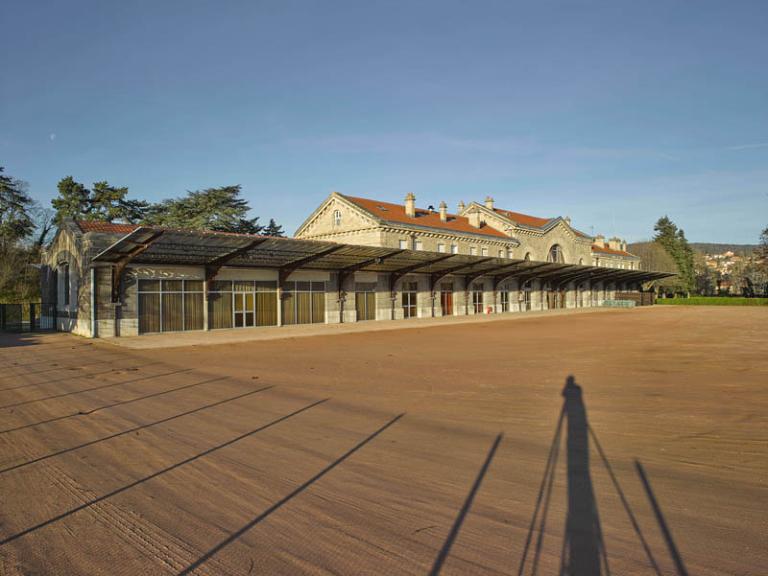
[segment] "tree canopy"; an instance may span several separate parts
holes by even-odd
[[[281,225],[276,224],[274,219],[270,218],[268,225],[263,229],[261,233],[266,236],[282,237],[286,236],[284,232]]]
[[[50,201],[56,212],[55,222],[59,223],[65,218],[71,218],[77,220],[95,220],[111,222],[117,221],[131,223],[138,223],[143,219],[150,206],[146,201],[128,199],[128,188],[111,186],[107,181],[96,182],[90,190],[70,176],[66,176],[58,184],[58,197]]]
[[[663,247],[676,263],[682,283],[682,285],[687,292],[691,292],[695,290],[696,285],[694,261],[694,254],[693,250],[688,243],[683,230],[678,228],[670,218],[666,215],[658,220],[654,228],[655,233],[654,240]]]
[[[266,228],[259,223],[259,217],[249,217],[250,207],[247,200],[241,197],[241,185],[233,185],[190,191],[184,196],[153,203],[129,198],[128,187],[116,187],[105,181],[95,182],[90,190],[71,176],[67,176],[58,183],[58,196],[51,202],[56,212],[54,221],[58,224],[67,217],[76,220],[95,220],[111,222],[139,223],[176,228],[222,231],[255,234],[263,233],[274,236],[284,236],[283,228],[272,219]]]
[[[184,197],[165,200],[150,207],[143,221],[148,224],[179,228],[201,229],[256,234],[264,229],[258,223],[259,217],[248,218],[249,206],[247,201],[240,197],[241,189],[240,184],[187,192]]]
[[[45,221],[45,216],[27,192],[25,182],[4,174],[4,168],[0,166],[0,301],[34,298],[38,291],[37,270],[32,264],[39,261],[39,245],[37,241],[28,242],[37,229],[38,240],[47,236],[50,226],[44,222],[42,228],[38,227],[38,216]]]
[[[32,199],[26,192],[26,186],[24,182],[4,174],[4,168],[0,166],[0,241],[4,246],[13,244],[28,237],[36,228],[31,213],[34,203]]]

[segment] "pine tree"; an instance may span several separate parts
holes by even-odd
[[[684,289],[689,292],[695,291],[696,282],[694,264],[694,253],[687,240],[682,229],[678,229],[677,227],[667,215],[658,220],[654,228],[656,234],[653,239],[660,244],[674,260],[678,268],[680,280]]]
[[[169,227],[202,230],[211,230],[255,234],[260,233],[263,228],[258,222],[258,217],[248,218],[249,207],[248,202],[240,197],[241,187],[236,185],[188,192],[186,196],[163,201],[150,207],[145,218],[145,223]]]
[[[74,180],[72,176],[68,176],[59,181],[57,186],[58,190],[58,197],[51,201],[52,206],[56,213],[55,219],[58,225],[64,218],[79,219],[84,219],[90,210],[90,191],[82,184]]]
[[[285,235],[281,225],[276,224],[274,219],[270,218],[268,225],[263,229],[262,234],[266,236],[280,237],[284,237]]]
[[[59,196],[51,201],[52,205],[56,212],[56,222],[60,224],[64,218],[71,218],[77,220],[94,220],[111,222],[118,221],[136,223],[143,219],[149,207],[146,201],[127,199],[128,187],[115,187],[104,181],[94,183],[92,191],[69,176],[60,181],[58,185]]]
[[[0,243],[3,247],[13,245],[17,242],[26,238],[34,231],[35,226],[31,214],[34,203],[25,190],[25,183],[4,174],[4,168],[0,165]]]

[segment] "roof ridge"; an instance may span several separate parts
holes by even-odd
[[[514,242],[514,238],[491,226],[485,225],[479,228],[471,225],[467,217],[456,214],[446,214],[450,217],[444,222],[439,216],[439,211],[431,211],[426,208],[416,208],[417,217],[410,217],[405,214],[405,205],[373,199],[347,195],[336,193],[361,209],[381,220],[391,223],[420,226],[427,228],[439,229],[457,233],[472,234],[507,239]]]

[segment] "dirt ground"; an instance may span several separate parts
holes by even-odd
[[[768,309],[717,307],[655,307],[491,322],[157,350],[129,350],[64,334],[0,337],[0,574],[346,574],[629,574],[754,575],[768,573]]]

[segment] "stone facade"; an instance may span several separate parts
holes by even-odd
[[[70,221],[62,224],[52,242],[42,255],[41,276],[43,285],[41,290],[43,304],[55,304],[57,312],[56,324],[57,330],[68,331],[81,335],[91,336],[100,329],[112,328],[112,324],[106,325],[99,318],[112,318],[114,311],[111,301],[111,278],[109,269],[98,269],[91,266],[91,259],[121,237],[123,233],[84,233],[76,223]],[[91,313],[95,304],[96,314]]]
[[[614,295],[617,285],[611,281],[553,283],[535,279],[523,284],[513,277],[495,282],[491,276],[472,279],[458,274],[444,276],[432,289],[430,274],[412,271],[397,279],[393,287],[390,273],[358,271],[345,275],[344,286],[339,286],[340,272],[299,268],[282,277],[276,268],[229,267],[225,265],[215,272],[214,281],[271,285],[269,299],[276,309],[277,326],[298,321],[282,315],[298,311],[298,297],[294,299],[287,284],[313,284],[320,284],[322,313],[319,318],[313,314],[310,322],[332,323],[464,315],[474,315],[599,306]],[[94,257],[134,230],[136,226],[102,223],[64,222],[43,258],[41,288],[45,303],[57,304],[57,329],[91,337],[135,336],[141,332],[164,330],[162,304],[152,304],[152,300],[142,300],[152,288],[139,292],[141,281],[188,281],[200,287],[207,278],[205,265],[152,265],[128,262],[115,303],[112,296],[114,264],[93,262]],[[354,244],[353,239],[367,236],[381,239],[377,245],[398,248],[405,234],[407,243],[420,241],[419,249],[440,252],[430,242],[456,246],[459,254],[470,254],[473,246],[480,262],[485,248],[490,256],[499,257],[490,250],[504,250],[505,257],[523,258],[522,245],[515,237],[500,233],[493,225],[500,225],[488,215],[474,233],[468,217],[453,221],[455,230],[441,230],[427,225],[424,230],[404,224],[383,226],[362,212],[350,211],[348,217],[358,228],[354,230],[341,230],[345,216],[330,225],[321,218],[310,227],[319,234],[332,235],[335,241]],[[563,261],[583,258],[584,244],[582,240],[566,243],[579,235],[563,221],[557,221],[539,234],[539,251],[551,241],[565,246],[561,253]],[[196,301],[190,301],[191,310],[199,311],[203,318],[195,329],[212,329],[221,324],[211,321],[221,298],[211,296],[208,289],[197,288]],[[357,298],[365,293],[374,295],[365,297],[366,317],[358,317]],[[347,204],[333,196],[327,209],[332,213]],[[427,211],[421,218],[431,224],[441,216]],[[147,315],[158,314],[160,319],[157,323],[148,322]],[[527,248],[537,257],[535,241],[530,241]],[[233,305],[227,314],[234,319],[239,314]],[[297,303],[295,309],[289,308],[292,301]],[[261,327],[275,324],[273,319]],[[166,302],[159,295],[157,302]]]
[[[539,218],[498,209],[490,197],[483,203],[460,204],[456,214],[448,214],[445,203],[440,203],[439,210],[415,208],[415,196],[409,193],[403,205],[347,196],[334,191],[297,230],[295,237],[394,248],[405,248],[429,251],[545,261],[556,261],[570,264],[593,265],[632,269],[639,269],[639,258],[626,251],[626,242],[615,237],[606,243],[603,237],[593,238],[572,227],[568,218]]]
[[[451,253],[452,246],[459,254],[468,254],[510,257],[517,257],[519,243],[515,238],[500,234],[494,229],[490,231],[488,226],[481,226],[474,230],[457,230],[432,226],[424,226],[418,217],[414,217],[412,222],[385,221],[365,210],[341,194],[333,193],[310,217],[298,230],[294,237],[310,239],[395,248],[421,249],[426,251]]]

